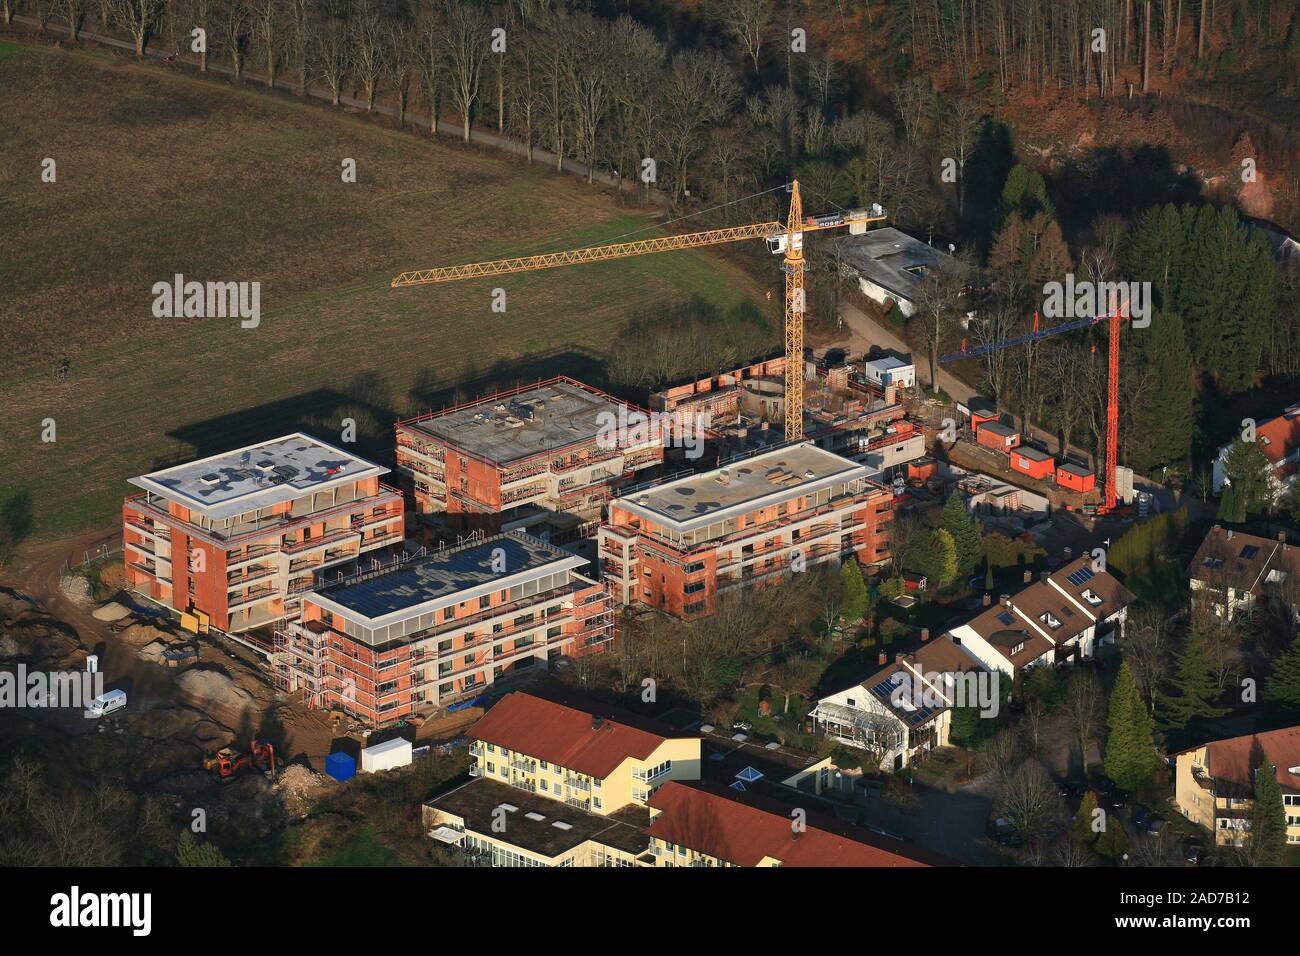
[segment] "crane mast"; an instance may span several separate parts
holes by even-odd
[[[806,314],[804,233],[847,227],[852,234],[862,234],[870,223],[885,220],[885,211],[877,204],[869,210],[854,210],[813,217],[804,217],[798,181],[790,183],[791,200],[786,222],[771,221],[630,242],[614,243],[545,254],[405,272],[392,279],[391,287],[398,288],[541,270],[661,252],[712,246],[747,239],[765,239],[772,254],[782,255],[785,278],[784,315],[785,361],[785,439],[802,440],[804,387],[803,372],[804,319]]]

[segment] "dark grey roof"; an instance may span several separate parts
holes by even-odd
[[[371,620],[438,601],[440,606],[465,600],[475,588],[485,594],[495,589],[494,585],[505,587],[559,571],[581,567],[586,563],[584,559],[524,534],[510,533],[475,544],[450,548],[378,573],[319,589],[316,594],[334,604]]]

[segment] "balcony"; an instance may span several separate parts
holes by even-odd
[[[586,793],[590,793],[592,786],[590,781],[585,781],[575,777],[566,777],[564,781],[566,786],[571,789]]]
[[[317,549],[332,543],[359,536],[359,533],[351,528],[330,531],[320,537],[302,541],[288,543],[282,542],[280,548],[285,554],[295,554]]]

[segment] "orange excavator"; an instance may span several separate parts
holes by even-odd
[[[269,773],[274,780],[276,770],[274,748],[268,740],[252,740],[249,753],[245,753],[232,747],[224,747],[214,755],[206,757],[203,762],[203,768],[213,773],[223,782],[231,781],[241,770],[254,769]]]

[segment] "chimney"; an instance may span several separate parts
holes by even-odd
[[[1040,572],[1040,582],[1047,582],[1050,576],[1049,571],[1045,570]]]
[[[922,628],[920,634],[920,638],[922,642],[928,641],[930,636],[930,632],[928,628]]]
[[[1026,569],[1023,574],[1023,583],[1028,584],[1032,582],[1032,573],[1030,570]]]
[[[1226,535],[1228,540],[1232,540],[1234,533],[1233,529],[1228,529]]]
[[[1000,602],[1003,606],[1007,607],[1011,607],[1011,599],[1009,595],[1004,594],[1000,596]]]
[[[991,595],[986,592],[983,596],[983,606],[986,608],[991,606]]]
[[[878,657],[878,661],[879,665],[884,666],[888,661],[887,653],[883,650],[880,650]]]
[[[592,727],[593,731],[600,731],[603,722],[601,717],[593,714],[592,719]]]
[[[1279,531],[1277,535],[1277,539],[1281,544],[1285,545],[1287,540],[1287,536],[1285,531]]]
[[[893,662],[898,663],[902,655],[896,651],[893,656]]]

